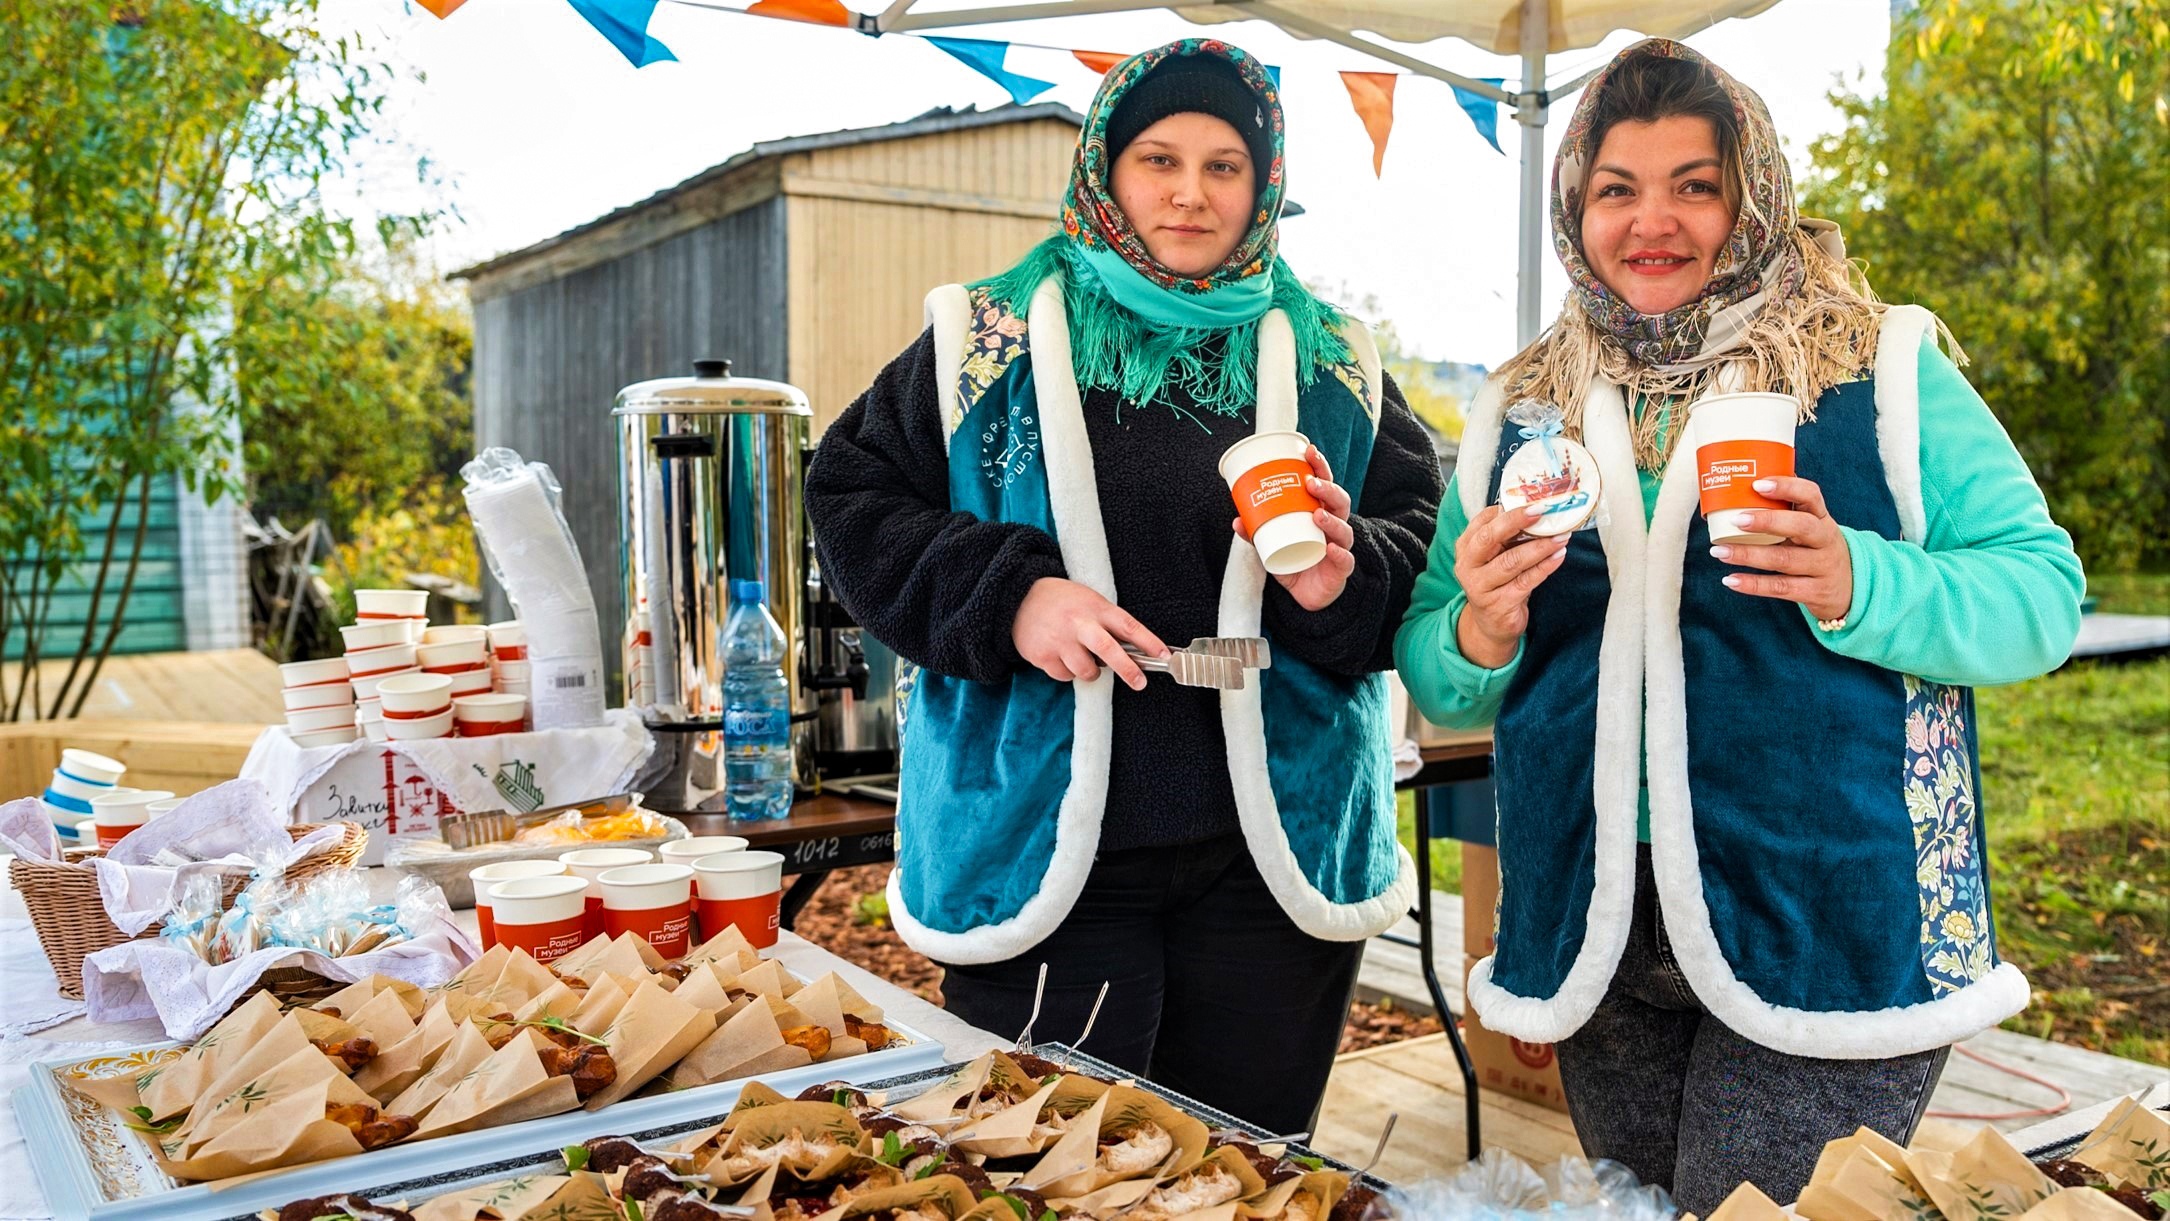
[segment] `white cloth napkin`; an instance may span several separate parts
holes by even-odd
[[[103,903],[115,926],[132,937],[167,914],[191,878],[206,872],[219,874],[282,871],[298,861],[338,845],[344,829],[328,826],[296,841],[286,831],[287,820],[275,809],[265,788],[256,781],[244,779],[226,782],[185,799],[180,805],[130,834],[104,856],[93,860]]]
[[[83,1002],[64,999],[58,993],[58,980],[27,917],[0,917],[0,996],[6,999],[0,1007],[0,1038],[18,1036],[53,1027],[85,1011]]]
[[[74,1060],[130,1048],[137,1045],[124,1042],[75,1043],[9,1036],[0,1038],[0,1164],[11,1168],[0,1176],[0,1221],[48,1221],[53,1216],[30,1167],[35,1151],[28,1149],[16,1118],[12,1094],[30,1082],[30,1066],[43,1061]]]

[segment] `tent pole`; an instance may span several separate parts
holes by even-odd
[[[1550,0],[1522,0],[1520,32],[1523,83],[1515,116],[1522,129],[1517,320],[1517,345],[1526,346],[1536,338],[1542,326],[1540,310],[1543,259],[1546,247],[1548,189],[1544,161],[1544,130],[1547,119],[1545,86]]]

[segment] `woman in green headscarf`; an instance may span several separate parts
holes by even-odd
[[[1009,1034],[1030,1018],[1040,963],[1050,968],[1036,1036],[1076,1039],[1104,983],[1109,993],[1086,1049],[1239,1115],[1286,1131],[1305,1127],[1323,1091],[1365,939],[1407,911],[1416,879],[1395,838],[1384,672],[1437,509],[1441,481],[1431,442],[1383,371],[1365,329],[1307,291],[1276,253],[1285,182],[1278,89],[1256,59],[1218,40],[1188,39],[1131,57],[1108,72],[1082,130],[1059,231],[992,280],[930,293],[927,330],[827,432],[809,475],[808,502],[826,581],[862,625],[918,668],[904,692],[898,852],[889,910],[905,940],[948,967],[943,992],[961,1018]],[[1306,570],[1268,578],[1215,464],[1234,443],[1256,432],[1301,431],[1324,556]],[[1137,664],[1204,636],[1265,636],[1271,666],[1247,672],[1240,691],[1184,687]]]

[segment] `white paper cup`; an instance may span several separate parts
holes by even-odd
[[[345,744],[357,740],[358,732],[354,726],[349,725],[345,727],[291,735],[296,744],[305,748],[312,748]]]
[[[750,843],[745,837],[724,835],[691,836],[685,839],[666,841],[659,846],[658,851],[663,861],[691,866],[703,858],[724,853],[744,852]]]
[[[492,883],[486,896],[493,916],[493,942],[523,951],[545,964],[573,951],[586,941],[586,883],[579,878],[542,876]]]
[[[344,657],[335,657],[317,660],[284,663],[279,666],[282,678],[282,685],[287,688],[297,688],[341,681],[351,677]]]
[[[483,642],[487,648],[487,628],[480,625],[447,624],[427,627],[423,632],[419,644],[434,645],[464,641]]]
[[[378,699],[377,691],[382,682],[394,678],[421,674],[419,667],[410,666],[395,671],[353,679],[351,685],[358,702],[364,703]]]
[[[451,708],[446,707],[442,712],[418,718],[397,718],[387,717],[378,723],[382,725],[389,741],[411,741],[440,739],[450,736],[453,724]]]
[[[653,863],[604,870],[597,880],[603,892],[605,934],[614,938],[629,932],[639,936],[665,958],[681,957],[689,947],[692,916],[692,868],[681,864]]]
[[[526,700],[521,697],[490,693],[480,693],[455,697],[453,704],[455,720],[462,723],[489,724],[519,724],[524,720]]]
[[[485,667],[489,661],[489,652],[484,639],[446,641],[441,643],[426,643],[416,646],[416,660],[426,671],[441,673],[452,672],[452,668]]]
[[[388,678],[377,684],[376,695],[389,719],[396,719],[389,714],[433,714],[441,710],[449,712],[451,680],[444,676],[423,673]]]
[[[524,660],[526,645],[524,627],[518,619],[488,625],[488,640],[493,654],[506,660]]]
[[[428,591],[401,589],[360,589],[355,591],[357,614],[358,618],[419,618],[427,614]]]
[[[469,870],[481,942],[485,945],[493,944],[493,911],[489,892],[495,884],[525,879],[564,876],[564,865],[554,860],[519,860],[493,863]]]
[[[525,681],[518,681],[498,680],[494,685],[495,691],[500,694],[514,695],[526,700],[531,698],[531,684]]]
[[[49,781],[48,791],[80,802],[87,802],[97,797],[120,791],[116,786],[88,783],[56,770]]]
[[[150,802],[146,808],[149,818],[155,818],[178,807],[186,799],[178,797],[168,797]]]
[[[305,687],[288,687],[282,689],[282,700],[288,713],[318,709],[351,706],[356,697],[350,680],[337,680]]]
[[[67,748],[61,752],[60,771],[68,776],[93,785],[115,786],[126,770],[125,764],[102,755],[76,748]]]
[[[1327,548],[1325,536],[1311,516],[1321,505],[1304,487],[1312,471],[1305,457],[1311,442],[1303,434],[1291,431],[1257,433],[1236,443],[1223,454],[1218,467],[1267,572],[1284,576],[1308,570],[1324,558]]]
[[[507,681],[528,682],[531,678],[531,662],[521,660],[519,661],[499,661],[494,663],[493,672],[496,679],[501,682]]]
[[[380,678],[403,669],[418,668],[417,647],[410,643],[400,642],[365,649],[351,650],[346,656],[351,678]]]
[[[110,848],[122,838],[148,821],[151,816],[148,808],[153,802],[173,797],[172,792],[155,790],[131,790],[124,793],[107,793],[90,800],[92,833],[100,846]],[[83,823],[78,822],[78,835],[84,835]]]
[[[750,850],[713,854],[694,862],[697,919],[703,940],[713,937],[728,927],[736,927],[756,949],[774,946],[778,935],[784,858],[780,853]]]
[[[584,880],[587,906],[588,936],[602,935],[604,925],[602,891],[597,880],[602,873],[612,869],[644,864],[654,859],[652,853],[644,849],[620,848],[575,849],[561,854],[556,858],[564,864],[571,874]]]
[[[360,722],[357,727],[368,741],[381,743],[389,740],[389,735],[384,721],[379,717]]]
[[[324,708],[292,711],[287,714],[287,724],[296,734],[300,734],[355,726],[357,713],[354,706],[350,704]]]
[[[1700,504],[1712,543],[1770,544],[1782,541],[1781,536],[1747,531],[1739,522],[1746,514],[1791,508],[1787,503],[1754,493],[1752,483],[1758,479],[1793,475],[1795,432],[1801,402],[1792,396],[1774,393],[1711,394],[1696,402],[1689,418],[1689,439],[1695,445]]]
[[[348,654],[371,649],[411,643],[408,621],[396,619],[364,620],[340,629],[345,649]]]

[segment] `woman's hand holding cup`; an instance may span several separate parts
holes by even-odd
[[[1724,577],[1723,584],[1739,593],[1798,602],[1819,620],[1840,620],[1849,613],[1853,598],[1850,551],[1844,535],[1829,512],[1818,483],[1795,476],[1757,480],[1753,490],[1794,506],[1792,510],[1761,510],[1742,516],[1743,527],[1784,540],[1772,545],[1722,544],[1710,548],[1714,559],[1779,575],[1734,574]]]
[[[1506,513],[1494,504],[1482,510],[1456,540],[1453,571],[1464,592],[1467,603],[1457,623],[1456,644],[1465,659],[1487,669],[1498,669],[1512,660],[1529,621],[1528,600],[1536,588],[1562,565],[1572,534],[1514,542],[1544,514],[1541,506],[1526,506]]]
[[[1295,574],[1275,574],[1276,579],[1306,611],[1319,611],[1332,604],[1343,593],[1355,566],[1353,551],[1355,536],[1349,520],[1353,505],[1349,493],[1333,481],[1330,465],[1316,446],[1307,446],[1305,458],[1313,473],[1304,480],[1304,490],[1319,502],[1320,507],[1311,513],[1312,521],[1324,536],[1326,549],[1319,562]],[[1233,520],[1234,531],[1248,542],[1253,536],[1240,515]]]
[[[1133,617],[1088,586],[1062,578],[1041,578],[1032,584],[1013,621],[1012,635],[1015,648],[1026,661],[1057,682],[1093,681],[1103,663],[1135,691],[1145,689],[1145,674],[1123,648],[1125,641],[1156,657],[1168,656],[1171,649]]]

